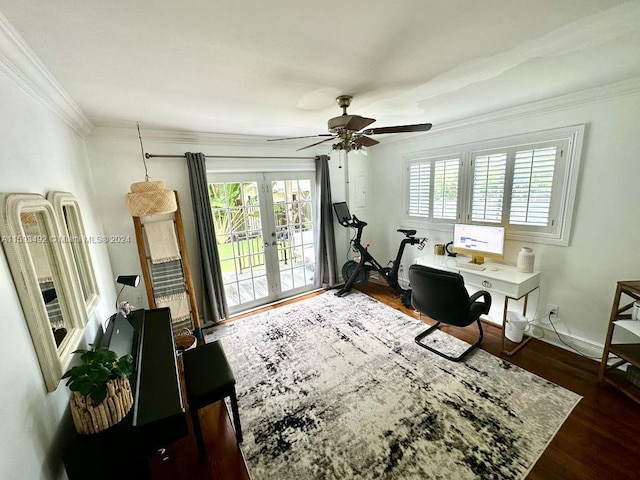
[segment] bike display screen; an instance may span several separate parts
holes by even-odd
[[[351,215],[348,207],[346,202],[339,202],[333,204],[334,209],[337,217],[340,223],[345,223],[351,221]]]

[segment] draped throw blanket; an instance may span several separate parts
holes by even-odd
[[[147,237],[151,259],[152,263],[156,264],[180,259],[180,254],[173,221],[171,220],[155,221],[145,223],[145,229]]]
[[[186,291],[185,278],[184,280],[182,262],[179,260],[156,264],[152,263],[150,269],[153,285],[154,298],[159,298],[166,297],[182,293]]]
[[[175,328],[176,324],[186,322],[190,320],[191,311],[189,299],[187,293],[182,264],[181,260],[175,260],[156,264],[152,263],[150,268],[152,279],[154,296],[158,308],[166,307],[170,308],[173,322]]]
[[[186,292],[159,298],[156,299],[156,306],[159,308],[169,307],[171,311],[172,322],[175,329],[175,324],[184,322],[190,320],[190,311],[189,300]]]
[[[163,220],[161,221],[151,221],[144,224],[150,259],[150,271],[153,285],[152,287],[156,305],[159,308],[169,307],[174,330],[182,325],[191,324],[191,311],[189,299],[187,293],[181,256],[173,220]]]

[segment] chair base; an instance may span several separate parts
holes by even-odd
[[[422,332],[415,337],[415,342],[422,347],[442,357],[454,362],[462,361],[467,355],[481,344],[483,339],[483,330],[479,317],[477,322],[479,333],[478,339],[462,353],[456,357],[448,355],[445,353],[423,343],[420,341],[441,327],[442,322],[438,322],[426,330]]]

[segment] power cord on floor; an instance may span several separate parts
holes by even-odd
[[[549,323],[552,327],[556,335],[560,341],[561,343],[570,348],[581,356],[585,358],[591,359],[594,360],[600,360],[600,357],[594,357],[586,354],[578,350],[578,349],[564,341],[560,334],[557,330],[552,320],[551,319],[551,314],[550,312],[547,316]]]

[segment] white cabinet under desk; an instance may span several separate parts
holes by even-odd
[[[508,355],[515,353],[532,338],[527,336],[524,341],[511,350],[505,350],[505,336],[504,332],[506,321],[509,300],[519,300],[524,298],[523,315],[527,312],[528,295],[539,287],[540,272],[527,273],[519,272],[514,266],[497,263],[483,263],[484,270],[474,270],[464,265],[471,259],[467,257],[428,254],[415,259],[415,263],[437,269],[459,273],[463,277],[466,284],[485,290],[490,293],[494,292],[505,296],[503,312],[502,333],[502,352]]]

